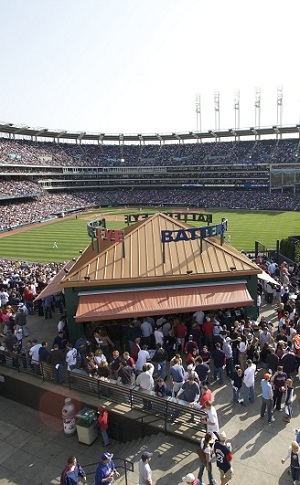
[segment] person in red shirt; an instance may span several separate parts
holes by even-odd
[[[130,366],[135,370],[135,360],[130,355],[128,351],[125,351],[123,354],[123,361],[124,361]]]
[[[191,335],[189,335],[188,340],[185,345],[184,348],[184,352],[187,354],[192,354],[195,349],[198,353],[199,348],[197,343],[193,340],[193,336]]]
[[[174,320],[174,331],[176,338],[176,342],[177,352],[180,347],[181,352],[182,350],[183,352],[185,342],[185,338],[187,334],[187,329],[186,325],[182,322],[178,320]]]
[[[209,317],[206,317],[206,318],[203,324],[202,325],[202,330],[204,337],[205,343],[209,350],[212,351],[213,349],[213,339],[214,325]]]
[[[109,415],[107,410],[104,406],[100,406],[98,407],[97,416],[97,422],[102,436],[103,442],[103,446],[108,446],[110,443],[109,437],[107,432],[108,428],[108,419]]]
[[[27,286],[24,288],[23,295],[23,299],[29,314],[29,315],[33,315],[34,313],[34,309],[33,302],[35,298],[35,297],[31,289]]]

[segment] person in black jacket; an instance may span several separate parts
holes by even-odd
[[[240,365],[235,365],[234,372],[232,377],[233,395],[233,402],[237,405],[240,401],[240,391],[242,387],[243,381],[243,373],[241,368]]]

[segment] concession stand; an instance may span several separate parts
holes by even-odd
[[[124,229],[107,229],[105,219],[92,221],[88,225],[88,232],[91,238],[91,243],[76,261],[64,271],[63,276],[57,288],[64,291],[70,338],[75,341],[83,332],[83,324],[90,322],[97,322],[181,313],[243,307],[247,315],[256,318],[257,276],[261,271],[258,266],[233,247],[226,243],[227,220],[223,219],[220,224],[213,224],[211,215],[192,212],[176,212],[151,215],[141,213],[125,215]]]

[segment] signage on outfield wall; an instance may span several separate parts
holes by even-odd
[[[208,224],[212,223],[212,214],[208,214],[197,212],[161,212],[164,214],[174,219],[179,220],[186,222],[204,222]],[[139,213],[135,214],[125,214],[125,221],[128,225],[132,223],[135,223],[150,216],[148,213]]]

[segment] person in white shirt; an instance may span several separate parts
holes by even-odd
[[[0,302],[1,306],[5,306],[8,302],[9,298],[9,295],[7,291],[3,288],[2,287],[0,294]]]
[[[77,358],[77,351],[75,347],[74,349],[71,343],[69,343],[66,345],[66,349],[67,351],[65,359],[67,364],[67,370],[69,371],[73,370],[76,366]]]
[[[214,433],[218,438],[219,427],[219,423],[217,413],[215,408],[210,401],[206,401],[204,410],[207,416],[206,418],[201,418],[206,422],[207,426],[207,432],[209,432]]]
[[[138,485],[152,485],[152,471],[150,467],[149,462],[150,461],[153,454],[148,452],[143,452],[141,456],[141,458],[139,462],[139,478]]]
[[[164,337],[162,329],[162,327],[158,327],[154,332],[155,343],[157,347],[158,343],[159,344],[162,346],[164,345]]]
[[[143,365],[146,364],[147,361],[150,361],[150,355],[147,349],[147,345],[144,345],[140,351],[138,353],[138,357],[136,363],[136,369],[137,373],[141,372],[143,368]]]
[[[141,373],[140,373],[136,379],[136,386],[139,386],[141,390],[149,391],[153,391],[154,387],[154,381],[153,377],[154,369],[154,365],[150,363],[147,363],[143,365],[143,368]],[[149,411],[153,410],[152,409],[152,404],[151,400],[147,399],[143,399],[143,409]]]
[[[200,325],[202,325],[204,320],[205,315],[203,311],[201,310],[198,311],[193,314],[193,316],[196,322]]]
[[[147,363],[143,365],[143,367],[142,372],[139,374],[136,380],[136,385],[140,387],[141,389],[149,391],[152,391],[154,387],[154,381],[153,377],[154,369],[154,365],[150,363]]]
[[[29,351],[29,355],[31,358],[31,362],[33,366],[35,373],[38,374],[40,373],[40,366],[39,349],[43,346],[39,343],[38,342],[36,338],[32,339],[33,346],[31,347]]]
[[[153,334],[153,328],[150,322],[149,322],[145,319],[141,325],[142,341],[144,345],[148,345],[148,347],[151,343],[151,337]]]
[[[243,389],[244,387],[244,398],[243,402],[240,403],[245,406],[246,406],[250,403],[249,402],[253,403],[255,400],[255,390],[254,392],[255,378],[256,367],[253,363],[251,359],[247,359],[247,367],[244,372],[243,385],[244,383]]]

